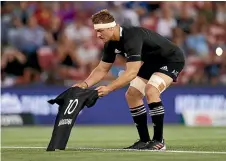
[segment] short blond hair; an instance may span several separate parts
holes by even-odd
[[[92,15],[91,19],[93,23],[93,24],[97,24],[110,23],[116,20],[114,18],[107,9],[104,9],[98,12],[93,15]]]

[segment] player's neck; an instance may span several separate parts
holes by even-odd
[[[114,32],[112,40],[115,41],[120,41],[120,27],[118,24],[116,27],[115,25]]]

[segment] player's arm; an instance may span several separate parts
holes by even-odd
[[[112,65],[115,60],[115,53],[113,51],[113,45],[108,43],[106,43],[104,47],[104,51],[102,59],[98,65],[91,73],[85,81],[79,84],[75,84],[74,86],[77,86],[83,88],[87,88],[92,86],[96,84],[102,80],[107,74],[111,68]]]
[[[124,45],[125,51],[127,54],[127,58],[126,69],[124,73],[117,79],[107,86],[111,92],[112,91],[122,87],[126,85],[134,79],[137,75],[139,70],[143,63],[141,60],[141,54],[142,50],[143,40],[141,36],[142,35],[137,32],[133,32],[130,34],[126,35],[125,40],[126,40]]]
[[[101,81],[107,74],[111,68],[112,64],[113,63],[109,63],[102,61],[100,61],[100,62],[96,68],[95,68],[84,82],[86,82],[87,86],[89,87],[94,85]]]
[[[125,72],[121,75],[117,79],[107,86],[110,90],[111,91],[113,91],[122,87],[126,85],[134,79],[137,75],[140,68],[142,64],[142,62],[140,61],[136,61],[134,62],[127,62],[126,64],[126,68]]]

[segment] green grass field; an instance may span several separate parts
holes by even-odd
[[[37,127],[3,128],[1,129],[2,139],[1,141],[2,145],[1,151],[2,161],[78,161],[147,161],[145,160],[154,161],[226,161],[226,127],[215,127],[210,128],[204,127],[200,127],[190,128],[182,126],[165,126],[165,138],[167,145],[167,151],[163,152],[143,151],[134,151],[90,150],[75,150],[80,147],[87,148],[93,148],[116,149],[122,148],[128,146],[137,140],[137,133],[134,126],[78,126],[73,128],[68,144],[69,149],[65,151],[46,152],[45,149],[49,142],[52,130],[52,127]],[[149,131],[152,133],[152,128],[150,125]],[[223,152],[221,153],[210,153],[212,152]],[[35,147],[37,148],[30,148]]]

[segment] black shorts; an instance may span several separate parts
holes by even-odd
[[[175,83],[179,74],[182,70],[184,66],[184,62],[162,62],[158,61],[154,62],[153,61],[151,62],[144,62],[144,63],[140,69],[137,76],[138,76],[147,80],[149,80],[153,73],[158,72],[165,74],[172,78]]]

